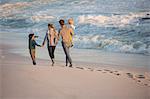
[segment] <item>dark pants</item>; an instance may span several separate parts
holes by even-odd
[[[67,65],[69,61],[70,64],[72,64],[72,60],[69,52],[69,46],[68,48],[64,42],[62,42],[62,46],[64,50],[64,52],[66,56],[66,63]]]
[[[29,52],[34,65],[36,64],[35,57],[35,49],[29,49]]]
[[[55,58],[54,54],[55,48],[57,46],[48,46],[48,50],[50,58],[53,60]]]

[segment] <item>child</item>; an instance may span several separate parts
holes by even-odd
[[[29,50],[33,63],[33,65],[36,65],[35,57],[35,53],[36,49],[35,51],[36,47],[37,46],[42,47],[42,46],[36,43],[35,38],[38,37],[33,35],[35,34],[29,34]]]
[[[73,44],[73,38],[75,28],[74,23],[74,22],[73,18],[69,18],[71,19],[68,19],[69,28],[71,28],[73,32],[73,33],[71,33],[70,37],[71,45],[72,48]]]

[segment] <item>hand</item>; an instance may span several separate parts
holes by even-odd
[[[57,45],[59,43],[57,42],[54,44]]]

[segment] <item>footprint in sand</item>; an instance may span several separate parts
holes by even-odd
[[[143,84],[146,86],[148,86],[148,84]]]
[[[99,71],[103,71],[101,70],[96,70]]]
[[[113,73],[118,76],[122,74],[119,73]]]
[[[105,69],[103,70],[105,71],[109,71],[111,70]]]
[[[150,87],[150,83],[149,85],[145,76],[140,74],[139,75],[135,75],[134,79],[133,76],[131,73],[127,73],[128,76],[132,76],[133,80],[135,80],[138,84],[143,85],[149,87]]]
[[[137,80],[137,82],[141,82],[141,80]]]
[[[104,72],[102,73],[108,73],[106,72],[113,73],[112,71],[108,69],[104,69]]]
[[[96,71],[101,71],[103,73],[108,73],[105,71],[110,71],[108,70],[104,70],[104,71],[99,69]]]
[[[115,70],[114,72],[119,72]]]
[[[143,82],[141,81],[145,80],[145,76],[143,75],[135,75],[134,81],[135,80],[138,82]],[[139,81],[139,79],[140,79],[140,80]]]
[[[113,73],[113,71],[108,72],[111,73]]]
[[[108,69],[104,69],[104,71],[107,71],[103,73],[107,73],[106,72],[112,73],[118,76],[122,74],[118,73],[118,71],[112,71]]]
[[[122,74],[118,73],[118,71],[113,71],[113,75],[114,74],[118,76]]]
[[[137,75],[134,77],[141,79],[145,79],[145,76],[143,75]]]
[[[84,70],[84,68],[82,67],[77,67],[75,68]]]
[[[145,87],[150,87],[150,84],[144,83],[141,85],[147,86]]]
[[[150,87],[150,84],[148,84],[140,80],[136,80],[139,85],[144,85],[142,86]]]
[[[95,70],[91,68],[87,68],[91,71],[93,71]]]
[[[126,73],[129,78],[133,78],[133,74],[129,73]]]

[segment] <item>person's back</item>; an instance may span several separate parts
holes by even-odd
[[[29,34],[29,49],[35,49],[36,46],[40,46],[41,45],[37,44],[35,40],[31,38],[33,37],[33,36],[35,37],[34,38],[39,36],[35,36],[33,35],[35,34]]]
[[[57,32],[53,29],[51,29],[47,31],[45,38],[43,42],[44,45],[46,39],[47,37],[47,42],[48,46],[56,46],[56,44],[58,36]]]
[[[50,57],[52,62],[52,67],[54,64],[54,57],[55,59],[54,53],[57,43],[58,35],[55,29],[54,25],[49,23],[48,26],[48,30],[46,34],[42,45],[44,46],[44,45],[47,39],[47,46],[49,54]]]
[[[71,29],[70,29],[65,25],[64,20],[60,19],[62,20],[59,21],[61,28],[59,31],[59,34],[58,39],[61,35],[62,39],[62,46],[64,50],[64,52],[66,56],[66,66],[68,65],[68,61],[70,63],[69,67],[72,67],[72,60],[70,56],[69,49],[71,46],[71,42],[70,37],[71,31],[72,33]]]
[[[30,39],[32,40],[29,41],[29,49],[35,49],[36,45],[36,44],[35,40]]]
[[[62,41],[66,43],[68,47],[69,45],[70,47],[71,42],[70,35],[70,29],[66,26],[64,25],[60,30],[60,34],[62,37]]]

